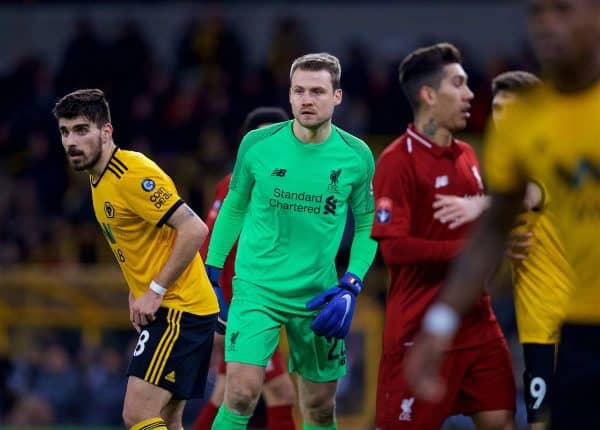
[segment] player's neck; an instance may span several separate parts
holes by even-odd
[[[424,136],[437,146],[443,147],[447,147],[451,145],[453,141],[453,136],[451,132],[445,128],[439,125],[435,119],[429,115],[419,115],[415,117],[414,125],[417,132]]]
[[[115,143],[111,140],[107,145],[103,147],[101,155],[97,163],[88,170],[88,172],[91,176],[93,181],[97,180],[105,169],[111,158],[113,154],[116,147]]]
[[[292,126],[293,132],[297,139],[304,143],[311,144],[317,143],[321,143],[328,139],[331,133],[331,120],[326,121],[318,127],[313,129],[304,127],[295,119]]]

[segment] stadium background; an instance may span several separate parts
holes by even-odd
[[[334,123],[366,140],[376,154],[410,122],[410,110],[397,84],[397,67],[401,59],[416,46],[447,40],[461,47],[475,98],[466,138],[477,147],[489,112],[491,78],[502,71],[516,67],[536,71],[524,34],[524,14],[518,1],[492,0],[433,1],[265,2],[176,3],[156,0],[147,2],[38,1],[4,2],[0,5],[0,262],[0,425],[17,427],[30,425],[119,427],[125,380],[123,372],[135,335],[128,322],[126,286],[93,217],[87,176],[69,171],[51,110],[58,97],[80,87],[99,87],[106,92],[111,105],[117,145],[149,154],[171,175],[187,202],[200,214],[206,214],[216,181],[230,170],[239,138],[239,126],[248,110],[260,105],[278,105],[289,111],[287,96],[289,66],[295,57],[311,51],[328,51],[341,58],[344,99],[334,116]],[[341,381],[338,399],[341,429],[371,429],[386,279],[386,272],[378,258],[366,280],[349,343],[349,376]],[[516,343],[510,296],[504,289],[495,299],[496,309],[512,345]],[[520,384],[520,350],[513,347],[516,381]],[[201,404],[196,400],[187,407],[187,426]],[[350,237],[346,236],[338,259],[343,266]],[[458,418],[448,428],[472,428]],[[521,428],[524,424],[523,410],[518,413]]]

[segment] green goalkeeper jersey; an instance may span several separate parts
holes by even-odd
[[[374,170],[374,161],[371,151],[363,141],[332,125],[330,136],[320,144],[304,143],[293,135],[292,120],[249,132],[240,145],[228,195],[218,215],[208,253],[207,264],[221,267],[241,228],[235,267],[236,278],[253,283],[284,297],[308,297],[320,292],[336,283],[337,277],[335,259],[344,230],[349,205],[355,217],[355,232],[348,270],[363,278],[374,256],[376,245],[369,237],[374,206],[371,182]]]

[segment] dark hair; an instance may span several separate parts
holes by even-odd
[[[507,91],[517,93],[521,93],[529,90],[542,83],[541,80],[533,74],[525,71],[516,70],[505,72],[495,77],[492,82],[492,95],[495,96],[500,91]]]
[[[290,81],[293,74],[297,69],[303,70],[314,71],[326,70],[330,73],[332,80],[332,86],[334,90],[340,89],[341,70],[341,66],[338,58],[328,53],[323,52],[321,53],[311,53],[295,59],[290,69]]]
[[[79,89],[62,97],[55,105],[52,111],[56,119],[63,118],[70,119],[82,116],[96,124],[99,128],[106,124],[111,122],[111,117],[108,103],[102,90],[98,89]]]
[[[282,122],[288,120],[289,116],[283,109],[276,107],[258,107],[251,111],[247,116],[244,122],[242,129],[243,134],[255,129],[261,124]]]
[[[439,43],[434,45],[420,48],[412,52],[404,58],[399,67],[399,82],[414,111],[420,105],[419,92],[422,86],[426,85],[436,89],[438,88],[443,77],[443,68],[445,65],[462,62],[462,58],[459,50],[453,45],[449,43]]]

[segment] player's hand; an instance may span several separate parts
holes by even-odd
[[[519,218],[515,224],[509,236],[507,246],[505,253],[506,256],[515,262],[519,262],[527,258],[528,250],[533,244],[532,240],[533,234],[529,229],[526,220]]]
[[[436,194],[435,199],[432,206],[435,211],[434,218],[444,224],[448,223],[448,229],[455,229],[465,224],[476,220],[487,207],[487,201],[485,197],[480,197],[468,198],[449,195]]]
[[[213,288],[218,301],[219,307],[219,311],[216,329],[216,332],[219,334],[224,335],[226,331],[226,325],[228,314],[228,306],[223,296],[221,288],[219,284],[219,280],[222,269],[217,268],[213,266],[206,266],[206,272],[209,280]]]
[[[446,388],[444,382],[440,376],[440,367],[445,356],[445,352],[449,346],[452,340],[452,336],[428,333],[422,330],[415,340],[413,345],[407,349],[404,365],[404,375],[408,385],[413,393],[419,398],[431,402],[438,402],[443,398]]]
[[[356,276],[348,271],[340,280],[338,285],[318,295],[309,301],[305,306],[310,310],[316,310],[320,309],[320,311],[311,324],[311,328],[316,334],[330,338],[337,338],[341,339],[345,338],[349,331],[351,324],[357,297],[362,288],[362,281]]]
[[[138,324],[134,322],[133,315],[133,310],[132,306],[135,300],[135,299],[131,291],[130,290],[128,297],[129,308],[130,316],[130,320],[135,330],[139,333],[141,332],[141,326]]]
[[[134,326],[144,326],[154,321],[156,317],[156,313],[162,302],[163,296],[150,289],[149,289],[138,299],[133,302],[131,306],[131,321]]]

